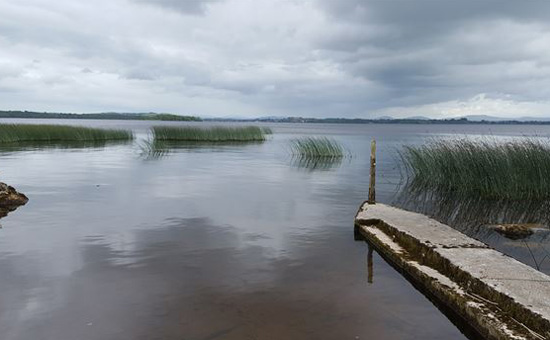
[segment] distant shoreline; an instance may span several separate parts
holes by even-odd
[[[24,111],[0,111],[0,118],[41,119],[88,119],[111,120],[137,120],[160,121],[193,121],[198,122],[202,121],[219,122],[249,122],[272,123],[311,123],[315,124],[319,123],[334,124],[406,124],[427,125],[431,124],[438,125],[442,124],[459,125],[550,125],[550,120],[469,120],[465,118],[439,119],[419,119],[413,118],[409,119],[389,118],[373,119],[351,118],[313,118],[293,117],[271,118],[232,119],[228,118],[202,118],[195,116],[186,116],[164,113],[117,113],[113,112],[99,113],[62,113],[46,112]]]
[[[259,122],[282,123],[306,123],[345,124],[387,124],[434,125],[512,125],[550,125],[550,121],[535,121],[503,120],[495,121],[481,120],[479,121],[469,120],[465,118],[451,119],[358,119],[336,118],[325,118],[321,119],[315,118],[288,117],[290,118],[272,119],[271,118],[265,119],[260,118],[254,119],[204,119],[204,121],[240,122]]]
[[[160,121],[201,121],[201,118],[193,116],[186,116],[164,113],[113,113],[109,112],[105,113],[89,113],[85,114],[69,113],[54,113],[27,111],[0,111],[0,118],[12,118],[35,119],[89,119],[112,120],[137,120]]]

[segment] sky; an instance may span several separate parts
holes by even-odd
[[[65,112],[165,112],[206,117],[243,117],[283,116],[373,118],[384,116],[445,118],[469,115],[489,115],[503,117],[550,117],[550,0],[171,0],[0,0],[0,110],[23,110]]]

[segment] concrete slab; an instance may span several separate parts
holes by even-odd
[[[488,339],[550,339],[550,277],[467,236],[450,227],[423,215],[402,210],[382,204],[370,205],[365,204],[356,215],[356,226],[377,251],[401,270],[405,272],[419,285],[461,316]]]
[[[381,221],[391,226],[400,232],[408,235],[427,247],[473,247],[488,248],[485,244],[469,237],[458,231],[450,227],[421,214],[405,211],[397,208],[382,204],[376,204],[374,205],[365,205],[357,215],[356,221],[365,220],[368,224],[368,220]],[[364,209],[368,206],[368,210]]]

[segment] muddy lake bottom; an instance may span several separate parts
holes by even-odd
[[[403,144],[420,144],[431,138],[490,135],[496,138],[514,138],[526,135],[550,137],[550,126],[484,126],[267,124],[274,132],[265,143],[191,146],[172,149],[161,157],[146,157],[138,144],[147,137],[150,124],[198,124],[121,121],[5,120],[2,122],[51,123],[132,129],[138,139],[131,143],[100,146],[0,148],[0,178],[30,197],[29,203],[0,220],[0,333],[5,340],[123,339],[463,339],[467,336],[419,291],[375,253],[372,283],[367,274],[367,244],[354,240],[353,219],[359,206],[366,199],[370,140],[375,137],[379,143],[377,200],[386,203],[396,202],[401,180],[397,151]],[[349,149],[353,157],[332,166],[295,163],[289,155],[289,141],[297,136],[331,136]],[[471,229],[471,235],[529,264],[530,255],[521,244],[537,240],[538,247],[546,247],[546,232],[538,232],[524,241],[508,240],[495,233]],[[549,271],[547,263],[540,270]]]

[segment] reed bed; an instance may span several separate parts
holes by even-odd
[[[476,141],[465,139],[447,141],[434,141],[422,146],[407,146],[401,155],[406,165],[407,173],[412,184],[416,187],[434,189],[440,192],[467,195],[477,195],[484,198],[497,199],[550,199],[550,144],[532,139],[519,140],[502,143],[490,140]]]
[[[291,148],[293,156],[304,158],[342,158],[345,154],[345,150],[338,142],[331,138],[323,137],[306,137],[302,138],[291,140]]]
[[[182,141],[205,142],[242,142],[265,141],[267,134],[272,134],[271,129],[254,126],[236,127],[216,127],[204,128],[188,126],[172,127],[174,126],[157,126],[152,128],[154,139],[158,141]]]
[[[59,142],[63,141],[72,142],[99,142],[113,140],[131,140],[133,136],[132,132],[124,130],[101,129],[97,128],[81,127],[61,125],[42,125],[20,124],[0,124],[0,143],[40,142]]]

